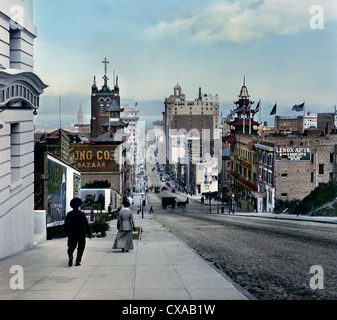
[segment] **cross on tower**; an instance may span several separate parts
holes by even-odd
[[[107,59],[106,57],[104,61],[101,62],[104,64],[105,64],[105,74],[103,78],[104,80],[104,86],[107,87],[107,82],[109,79],[107,76],[107,64],[111,63],[107,60]]]

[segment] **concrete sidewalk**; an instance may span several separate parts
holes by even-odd
[[[260,213],[254,212],[242,212],[238,211],[234,213],[237,216],[246,216],[260,218],[280,219],[298,221],[318,222],[322,223],[326,223],[337,224],[337,216],[332,217],[324,216],[317,216],[301,215],[282,213],[279,214],[275,213],[270,213],[264,212]],[[212,210],[212,214],[228,215],[228,208],[226,204],[224,213],[221,213],[221,209],[217,210],[217,208],[222,206],[221,202],[212,199],[211,204]],[[177,192],[177,194],[185,198],[188,198],[201,204],[201,200],[200,196],[191,196],[183,193]],[[208,200],[204,200],[206,201],[202,204],[205,206],[205,213],[208,213],[209,205],[210,207]]]
[[[88,239],[81,266],[67,267],[67,244],[66,239],[47,241],[33,248],[16,255],[0,260],[0,300],[138,300],[248,300],[254,298],[205,261],[184,243],[167,230],[149,214],[145,214],[144,219],[134,213],[136,227],[141,227],[143,231],[141,240],[134,240],[134,250],[123,253],[119,250],[112,250],[112,246],[116,233],[116,220],[111,222],[111,228],[106,238],[98,238]],[[10,274],[10,268],[15,265],[22,267],[24,272],[24,290],[14,290],[10,288],[10,281],[19,274]]]

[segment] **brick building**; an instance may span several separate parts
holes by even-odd
[[[337,175],[337,135],[323,135],[312,136],[298,135],[285,135],[283,136],[271,135],[264,139],[259,140],[255,147],[259,155],[259,172],[258,187],[263,199],[258,207],[259,212],[267,211],[273,212],[277,201],[301,201],[317,187],[321,184],[327,183],[331,181],[336,181]]]

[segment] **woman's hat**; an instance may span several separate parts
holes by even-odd
[[[124,207],[129,207],[130,205],[130,203],[127,197],[123,197],[123,199],[122,203]]]

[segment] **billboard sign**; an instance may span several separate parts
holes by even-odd
[[[71,211],[70,203],[71,199],[80,196],[81,186],[81,173],[77,170],[64,162],[56,158],[49,153],[47,157],[48,173],[48,180],[47,187],[48,185],[47,204],[47,227],[50,227],[63,224],[67,212]]]
[[[67,177],[67,172],[66,167],[48,158],[48,201],[47,220],[47,224],[52,224],[58,222],[64,221],[66,213],[66,197],[67,187],[66,183]]]

